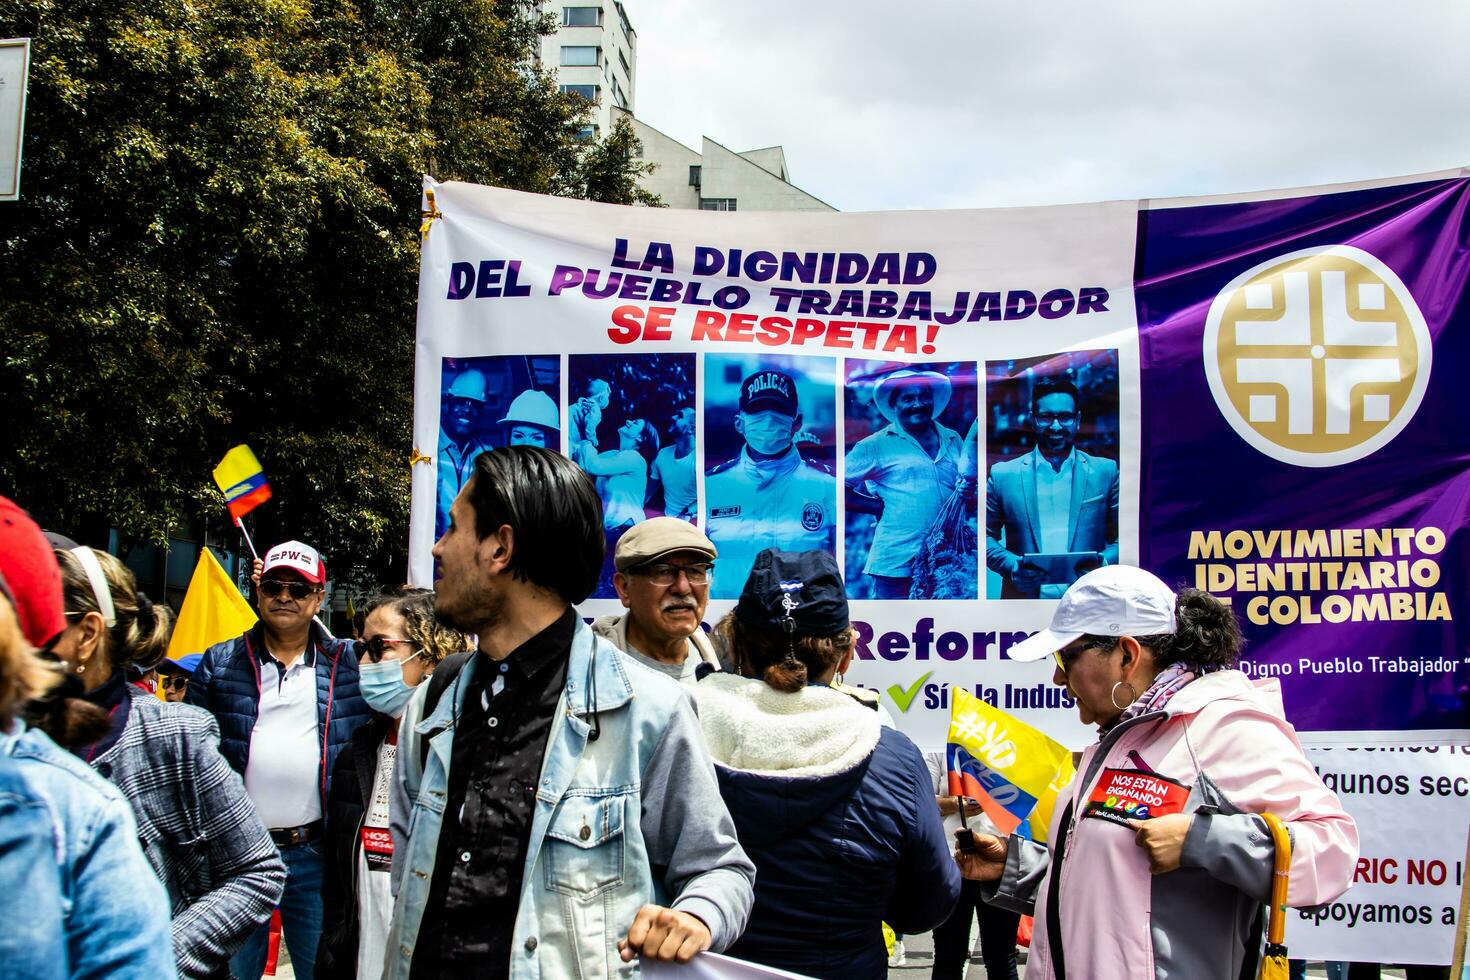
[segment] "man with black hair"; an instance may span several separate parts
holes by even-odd
[[[737,843],[688,694],[675,682],[625,657],[586,626],[573,609],[597,584],[605,546],[600,502],[589,477],[568,458],[542,449],[519,445],[485,453],[451,508],[450,527],[433,549],[442,571],[435,606],[439,618],[479,637],[479,650],[447,659],[410,702],[402,720],[392,808],[396,905],[384,978],[607,976],[635,958],[686,961],[703,949],[722,950],[742,933],[753,899],[753,866]]]
[[[991,466],[986,497],[987,565],[1004,579],[1002,598],[1059,598],[1069,584],[1089,569],[1118,562],[1119,469],[1115,461],[1090,455],[1074,447],[1082,416],[1080,392],[1069,380],[1047,377],[1037,382],[1032,393],[1030,422],[1036,445],[1031,453]],[[1063,577],[1025,556],[1083,555]]]

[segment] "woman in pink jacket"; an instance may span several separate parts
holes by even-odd
[[[1057,801],[1046,846],[1016,837],[973,836],[976,849],[957,852],[964,876],[985,881],[988,902],[1036,916],[1027,980],[1166,980],[1230,980],[1255,974],[1272,871],[1273,845],[1261,813],[1272,812],[1286,822],[1293,842],[1288,905],[1309,906],[1329,902],[1348,888],[1358,853],[1357,828],[1308,762],[1284,713],[1276,680],[1250,681],[1236,666],[1242,635],[1230,609],[1203,591],[1185,590],[1177,597],[1157,577],[1135,567],[1108,566],[1083,575],[1062,597],[1049,628],[1010,650],[1013,660],[1057,659],[1054,682],[1069,689],[1084,723],[1097,723],[1102,738],[1084,752],[1076,779]]]

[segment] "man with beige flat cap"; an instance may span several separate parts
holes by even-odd
[[[671,517],[657,517],[635,525],[620,538],[614,556],[614,585],[627,611],[626,615],[601,617],[593,623],[593,630],[641,664],[689,685],[696,682],[695,669],[705,662],[720,670],[719,660],[701,625],[708,600],[716,548],[706,535],[689,522]]]

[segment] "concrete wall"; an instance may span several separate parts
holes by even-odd
[[[657,164],[657,169],[641,181],[644,188],[658,195],[669,208],[698,209],[700,191],[689,184],[689,166],[702,164],[700,154],[627,113],[617,112],[614,117],[621,116],[628,119],[643,146],[642,161]]]
[[[730,150],[706,136],[703,140],[702,186],[701,195],[703,199],[735,199],[737,211],[834,211],[833,207],[778,177],[763,167]]]

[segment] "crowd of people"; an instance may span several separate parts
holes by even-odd
[[[1303,756],[1271,682],[1252,683],[1236,667],[1241,637],[1230,609],[1201,591],[1174,592],[1147,571],[1110,564],[1082,576],[1060,600],[1051,628],[1012,648],[1012,660],[1055,658],[1054,675],[1099,734],[1055,808],[1047,844],[980,832],[984,820],[948,793],[941,768],[895,728],[870,693],[842,683],[856,640],[839,564],[828,551],[754,553],[735,607],[707,632],[702,625],[720,547],[691,523],[671,516],[637,522],[617,539],[613,583],[626,613],[586,623],[574,608],[595,591],[604,567],[604,508],[591,477],[569,457],[524,444],[478,454],[433,553],[442,574],[434,590],[390,588],[364,605],[359,638],[335,638],[318,622],[327,568],[314,548],[293,540],[271,548],[255,571],[258,624],[203,653],[189,672],[183,704],[158,699],[130,682],[163,662],[172,618],[113,556],[44,533],[14,503],[0,499],[0,884],[25,909],[0,936],[0,958],[24,977],[261,977],[274,910],[297,977],[414,980],[446,976],[540,978],[625,976],[637,960],[687,961],[706,949],[811,977],[881,978],[888,966],[882,923],[901,934],[936,930],[935,977],[963,977],[977,918],[989,980],[1017,977],[1015,933],[1022,914],[1035,914],[1028,977],[1251,976],[1273,865],[1264,811],[1285,820],[1293,841],[1289,905],[1323,904],[1347,889],[1358,854],[1355,825]],[[1120,774],[1145,774],[1169,790],[1146,820],[1097,791]]]

